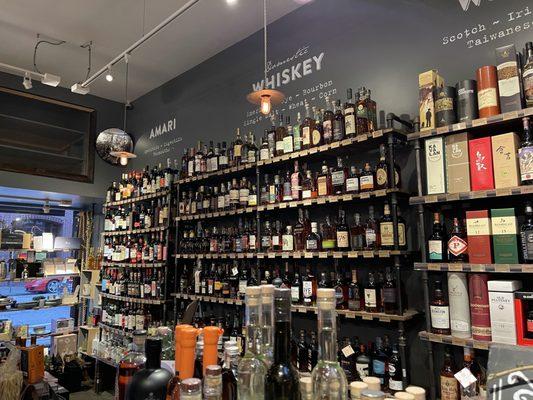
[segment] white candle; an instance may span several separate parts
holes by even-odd
[[[411,394],[413,395],[415,400],[426,400],[426,392],[424,388],[416,386],[410,386],[406,388],[406,392]]]
[[[360,399],[362,391],[367,389],[368,385],[364,382],[359,381],[355,381],[351,383],[350,384],[350,390],[351,398],[354,399]]]
[[[375,377],[364,377],[363,380],[363,382],[367,384],[369,390],[380,390],[381,388],[381,381],[379,378]]]
[[[408,400],[415,400],[415,396],[413,394],[405,392],[399,392],[395,393],[395,399]]]

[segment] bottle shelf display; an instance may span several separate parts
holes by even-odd
[[[495,274],[514,274],[511,279],[526,280],[519,275],[533,273],[533,253],[524,241],[531,230],[531,206],[522,206],[533,191],[530,178],[524,172],[519,156],[521,149],[533,146],[529,124],[533,108],[519,110],[409,134],[408,139],[414,145],[419,195],[410,198],[409,203],[418,207],[418,233],[421,246],[421,262],[415,262],[414,269],[422,272],[426,307],[426,330],[419,333],[420,338],[428,343],[431,399],[437,398],[444,385],[435,380],[438,374],[433,357],[433,344],[449,345],[486,350],[496,341],[494,329],[491,336],[491,326],[498,317],[492,307],[491,293],[501,293],[512,298],[520,281],[507,280]],[[510,286],[499,292],[491,291],[486,282]],[[433,231],[427,231],[429,221],[433,221]],[[500,153],[506,154],[506,160],[500,159]],[[464,158],[460,161],[456,160],[458,153]],[[507,155],[512,164],[507,166]],[[525,222],[519,223],[520,218],[525,218]],[[442,215],[447,216],[443,222]]]
[[[242,139],[239,132],[232,146],[202,146],[200,142],[196,149],[185,150],[180,177],[176,182],[178,205],[178,214],[175,219],[176,239],[175,266],[175,317],[177,318],[178,304],[184,300],[237,305],[243,305],[243,299],[180,293],[178,289],[180,277],[191,259],[196,265],[204,260],[234,260],[237,271],[244,261],[257,271],[267,268],[270,259],[330,260],[332,264],[348,259],[389,260],[396,285],[394,289],[398,304],[395,313],[336,310],[350,319],[398,323],[399,349],[405,388],[408,380],[407,372],[404,331],[404,322],[414,318],[416,312],[404,306],[400,271],[410,256],[405,239],[400,243],[398,231],[405,237],[405,224],[399,214],[399,202],[409,197],[401,188],[399,169],[394,160],[396,148],[406,143],[406,130],[394,128],[394,120],[412,128],[392,114],[387,116],[387,128],[347,135],[341,139],[296,150],[297,136],[310,131],[308,124],[322,124],[322,115],[317,112],[318,119],[311,118],[308,109],[308,117],[301,125],[279,124],[266,131],[259,148],[249,139]],[[269,228],[264,224],[272,218],[271,212],[294,212],[313,207],[320,212],[332,205],[341,206],[355,203],[372,206],[382,214],[384,205],[388,203],[387,226],[383,246],[353,249],[349,243],[344,244],[344,237],[330,248],[319,245],[318,249],[298,249],[298,228],[294,225],[279,235],[279,249],[265,251],[263,235]],[[233,233],[230,245],[224,242],[212,243],[208,234],[213,228],[228,229],[224,217],[238,216],[244,223],[238,223],[246,234],[245,245]],[[378,150],[381,144],[381,155],[377,167],[361,165],[361,172],[344,163],[345,157],[356,151],[368,152]],[[276,139],[292,135],[292,151],[283,154],[282,146],[275,147]],[[317,307],[293,304],[289,311],[313,315],[317,313]],[[311,164],[319,166],[309,173],[303,173]],[[335,225],[319,219],[321,226]],[[194,244],[203,234],[204,244]],[[220,168],[230,163],[232,159],[235,166]],[[271,235],[269,242],[278,243]],[[376,225],[382,220],[376,217]],[[298,146],[303,146],[304,138]],[[224,240],[222,231],[219,236]]]

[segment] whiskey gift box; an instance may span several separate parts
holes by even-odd
[[[491,225],[488,210],[476,210],[474,211],[466,211],[466,224],[467,232],[468,252],[469,262],[473,264],[492,264],[491,243]]]
[[[516,345],[517,341],[514,298],[514,292],[521,289],[522,285],[521,281],[513,280],[496,281],[492,280],[488,282],[489,300],[491,329],[492,341],[502,343]]]
[[[456,84],[457,100],[457,118],[458,122],[462,122],[471,121],[478,118],[479,112],[478,113],[477,92],[477,82],[474,80],[464,80]]]
[[[479,118],[486,118],[500,113],[499,97],[498,92],[498,81],[497,68],[494,66],[482,66],[477,71],[477,84],[478,102]]]
[[[491,140],[494,172],[494,180],[495,188],[506,188],[520,185],[520,177],[517,153],[520,140],[516,133],[512,132],[508,133],[492,136]]]
[[[520,78],[520,67],[518,61],[518,56],[514,44],[501,47],[495,49],[497,69],[500,108],[502,113],[519,110],[522,109],[522,94]]]
[[[456,123],[456,92],[455,87],[451,86],[445,86],[443,87],[437,87],[434,92],[436,125],[438,127],[440,127]]]
[[[515,215],[514,208],[505,208],[501,209],[491,209],[491,222],[493,246],[494,258],[495,263],[508,264],[514,264],[519,263],[518,248],[518,233],[517,220]]]
[[[450,193],[466,192],[470,191],[469,151],[468,146],[469,134],[466,132],[447,136],[445,140],[446,181],[447,192]]]
[[[450,315],[450,326],[452,336],[462,338],[471,338],[471,330],[470,311],[467,278],[467,274],[462,272],[448,272],[448,292]]]
[[[492,159],[491,137],[486,137],[482,138],[469,140],[469,154],[470,168],[471,190],[489,190],[494,188],[493,164]]]
[[[529,313],[533,310],[533,292],[527,291],[519,291],[514,293],[515,315],[517,338],[518,345],[525,346],[533,346],[533,327],[528,318]]]
[[[472,329],[472,338],[475,340],[486,341],[490,341],[492,337],[491,333],[490,310],[488,292],[488,279],[487,274],[474,273],[469,275],[469,294]]]
[[[445,160],[444,153],[445,150],[443,137],[438,137],[434,138],[429,138],[425,140],[426,170],[427,195],[445,193],[446,191],[445,167],[444,160]]]
[[[431,70],[426,72],[419,74],[419,113],[421,130],[432,129],[436,127],[435,107],[434,92],[435,88],[441,87],[445,84],[443,79],[436,70]]]

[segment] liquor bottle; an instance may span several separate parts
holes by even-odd
[[[308,357],[308,346],[306,342],[306,332],[302,329],[299,333],[299,339],[297,343],[296,350],[296,369],[301,373],[310,372],[308,369],[309,364]]]
[[[311,231],[306,239],[306,245],[305,250],[308,251],[317,251],[321,249],[321,239],[318,233],[318,226],[317,222],[311,222]]]
[[[348,288],[349,292],[348,297],[348,309],[352,311],[360,311],[362,307],[361,288],[360,284],[358,283],[357,276],[357,270],[353,268],[352,273],[352,279],[350,283]]]
[[[311,272],[310,268],[308,266],[306,273],[302,279],[302,287],[303,305],[307,306],[311,306],[314,304],[316,297],[317,285],[316,278]]]
[[[326,107],[322,117],[323,121],[322,123],[323,135],[323,142],[327,144],[331,143],[333,140],[333,126],[335,115],[330,109],[331,104],[329,96],[325,96]]]
[[[147,398],[152,398],[158,400],[165,400],[167,393],[167,386],[169,382],[173,377],[169,371],[161,367],[161,355],[162,345],[160,339],[148,338],[145,343],[146,351],[146,361],[145,368],[136,372],[126,390],[126,400],[143,400]]]
[[[384,213],[379,223],[379,229],[381,240],[381,248],[386,249],[394,249],[394,237],[393,222],[392,217],[390,212],[390,208],[388,203],[384,203]]]
[[[459,387],[459,383],[454,376],[456,371],[453,364],[453,360],[451,354],[450,349],[446,346],[444,360],[442,367],[440,371],[440,396],[441,400],[459,400],[460,396]]]
[[[346,193],[351,193],[355,194],[359,192],[359,174],[356,166],[350,166],[350,171],[346,179],[345,189]]]
[[[322,114],[323,110],[320,110],[315,107],[313,107],[314,117],[316,122],[313,130],[311,136],[311,147],[315,147],[321,145],[323,142],[323,131]]]
[[[261,290],[262,314],[261,341],[260,354],[259,352],[261,358],[268,368],[272,365],[274,354],[274,338],[273,334],[274,318],[274,297],[275,285],[272,284],[260,285]],[[278,275],[279,277],[279,270]]]
[[[240,132],[240,128],[237,128],[236,134],[236,138],[233,145],[233,155],[234,165],[240,165],[242,157],[242,150],[243,142],[241,138]]]
[[[324,196],[332,194],[332,180],[330,175],[329,170],[325,161],[324,160],[321,169],[321,171],[317,178],[317,184],[318,196]]]
[[[350,237],[348,227],[346,223],[345,213],[344,210],[339,210],[339,215],[338,222],[336,226],[336,241],[338,250],[343,251],[347,251],[350,247]]]
[[[448,257],[448,262],[467,262],[468,258],[468,249],[466,232],[465,232],[460,223],[458,218],[454,217],[453,224],[452,228],[450,232],[447,249]]]
[[[222,370],[221,366],[217,365],[210,365],[206,367],[206,371],[204,375],[203,390],[203,398],[206,400],[222,400]]]
[[[378,336],[375,340],[375,345],[374,350],[372,354],[372,372],[374,376],[380,379],[382,387],[387,388],[388,384],[387,380],[386,369],[387,358],[388,358],[383,349],[383,342],[382,338]]]
[[[187,378],[182,381],[179,385],[179,395],[174,395],[173,400],[202,400],[202,380],[195,378]]]
[[[371,375],[370,374],[370,365],[371,361],[369,356],[368,355],[364,344],[360,344],[360,352],[356,359],[356,370],[358,375],[361,380],[366,377]]]
[[[305,118],[301,125],[302,143],[302,149],[309,149],[311,146],[311,134],[315,127],[315,120],[311,117],[310,112],[310,106],[306,99],[304,102],[305,108]]]
[[[317,365],[312,370],[313,391],[316,397],[320,399],[331,398],[330,389],[335,388],[336,399],[347,400],[348,384],[345,373],[340,365],[337,358],[337,337],[336,320],[337,316],[336,311],[335,290],[331,289],[318,289],[317,294],[318,324],[319,340],[319,356]]]
[[[527,42],[525,48],[526,50],[524,55],[525,57],[525,63],[522,70],[523,82],[523,86],[526,104],[527,107],[533,107],[533,42]]]
[[[347,309],[348,301],[348,286],[343,277],[342,273],[334,272],[336,273],[331,273],[337,276],[332,280],[333,284],[333,288],[335,291],[335,296],[337,309]]]
[[[390,268],[386,268],[385,281],[382,288],[383,306],[385,314],[393,314],[397,313],[398,302],[397,301],[397,289]]]
[[[364,289],[365,312],[374,313],[379,312],[379,303],[380,305],[379,291],[375,280],[374,273],[370,272],[368,274],[367,283]]]
[[[133,341],[131,350],[123,357],[119,363],[117,378],[117,386],[118,400],[125,400],[126,396],[126,388],[131,381],[135,373],[145,366],[146,361],[145,350],[146,331],[141,329],[133,332]]]
[[[387,362],[387,366],[388,388],[392,393],[404,390],[402,369],[401,365],[401,361],[399,355],[398,347],[396,344],[392,346],[392,354],[389,358]]]
[[[376,189],[385,189],[390,187],[388,177],[388,164],[386,160],[386,154],[385,145],[381,143],[380,148],[380,158],[376,168],[375,177],[376,175]]]
[[[275,114],[271,112],[270,120],[271,118],[271,127],[267,132],[267,138],[269,150],[269,154],[270,154],[269,158],[273,158],[275,156],[276,148],[276,131],[275,118]]]
[[[259,153],[259,158],[261,161],[270,159],[270,152],[267,134],[267,131],[265,131],[265,135],[263,137]]]
[[[365,163],[364,167],[360,175],[359,182],[360,180],[360,191],[363,192],[373,191],[375,187],[375,184],[374,173],[370,165],[370,163]]]
[[[274,360],[267,373],[265,381],[265,400],[300,400],[300,395],[298,377],[298,373],[292,365],[290,361],[291,319],[291,294],[290,289],[282,288],[274,290]]]
[[[332,186],[331,194],[343,194],[346,190],[346,186],[347,172],[343,165],[342,157],[341,159],[340,155],[337,159],[337,167],[332,170],[331,175],[331,188]]]
[[[319,346],[316,332],[312,330],[311,335],[311,339],[309,343],[308,352],[308,371],[312,371],[314,369],[318,362],[318,346]]]
[[[288,115],[286,118],[286,124],[285,135],[283,138],[283,154],[288,154],[293,152],[294,150],[294,145],[293,128],[290,123],[290,118]]]
[[[465,273],[457,272],[448,272],[448,293],[450,312],[450,324],[452,336],[462,338],[470,338],[471,336],[470,307],[468,289],[467,278]]]
[[[299,111],[297,114],[296,124],[292,127],[293,141],[293,149],[296,153],[296,151],[300,151],[302,148],[302,142],[301,121],[301,115]]]
[[[520,234],[522,255],[522,259],[524,263],[533,263],[533,208],[531,202],[526,202],[525,209],[525,219],[520,229]]]
[[[467,399],[478,398],[479,390],[479,383],[477,380],[464,388],[461,384],[460,390],[461,394],[461,399]],[[475,377],[477,374],[475,370],[475,365],[473,359],[472,352],[470,348],[465,347],[464,349],[463,364],[463,368],[467,368],[472,373]]]
[[[240,350],[236,341],[231,340],[225,343],[224,348],[224,359],[222,367],[222,400],[237,400],[237,377]],[[231,344],[227,345],[227,343],[235,343],[235,345]]]
[[[351,137],[355,136],[356,132],[355,108],[352,98],[353,98],[352,90],[350,87],[347,91],[347,100],[344,106],[345,131],[346,137]]]
[[[291,290],[291,300],[293,304],[297,305],[301,303],[302,301],[303,296],[302,291],[302,282],[300,278],[300,276],[298,272],[294,272],[294,277],[292,281],[290,286]]]
[[[357,106],[356,115],[357,135],[364,135],[368,133],[369,129],[368,112],[367,108],[365,88],[359,88],[356,98],[356,104]]]
[[[345,118],[343,112],[341,108],[341,103],[339,99],[334,103],[335,107],[335,111],[333,123],[333,141],[340,141],[344,139],[346,135],[345,128]]]
[[[318,196],[317,187],[316,189],[315,181],[310,170],[306,170],[305,178],[303,178],[302,185],[302,199],[306,199],[315,198]]]
[[[447,301],[443,292],[442,285],[442,281],[435,281],[434,285],[433,298],[430,304],[431,324],[431,329],[432,333],[440,334],[445,335],[450,335],[450,320],[449,305]]]
[[[351,250],[363,250],[365,246],[365,230],[361,223],[361,218],[359,213],[354,213],[354,221],[350,228],[350,244]]]
[[[294,163],[294,171],[291,175],[290,180],[290,186],[291,200],[300,200],[302,197],[302,177],[297,159]]]
[[[428,257],[430,261],[441,262],[445,260],[446,253],[444,252],[445,244],[445,239],[444,235],[443,228],[440,222],[440,213],[434,213],[433,231],[428,241]]]
[[[247,157],[247,161],[249,164],[252,163],[256,163],[257,159],[257,154],[258,150],[256,145],[255,142],[255,137],[253,133],[249,132],[248,153]]]
[[[262,399],[265,395],[265,386],[266,366],[260,357],[261,336],[262,318],[262,307],[261,288],[256,286],[250,286],[246,288],[246,299],[245,303],[246,309],[245,313],[246,339],[245,354],[238,364],[237,382],[238,400],[249,400]]]
[[[325,222],[322,226],[322,237],[321,246],[323,250],[331,250],[335,249],[337,244],[335,227],[331,224],[329,214],[326,218]]]
[[[277,128],[276,126],[275,137],[275,156],[279,156],[283,155],[284,145],[284,138],[286,135],[286,129],[284,125],[284,122],[283,115],[280,114],[279,119],[279,124]]]
[[[523,134],[518,153],[519,162],[521,178],[521,183],[525,185],[529,185],[533,184],[533,135],[530,128],[530,117],[525,117],[522,119],[523,123]],[[533,81],[533,73],[529,80]]]
[[[356,379],[357,375],[356,374],[355,364],[356,354],[353,348],[349,337],[344,337],[342,340],[340,350],[338,356],[339,361],[340,365],[345,373],[348,384]]]
[[[366,223],[364,228],[365,230],[365,250],[375,250],[379,248],[381,243],[380,235],[378,225],[374,217],[374,207],[369,205],[369,215]]]
[[[221,170],[227,168],[229,164],[229,160],[227,148],[227,145],[225,141],[222,141],[222,146],[220,150],[218,163],[219,165],[219,169]]]

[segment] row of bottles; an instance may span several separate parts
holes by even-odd
[[[148,166],[142,171],[132,171],[127,173],[123,173],[119,182],[112,182],[106,192],[106,202],[120,201],[156,193],[171,187],[178,173],[177,160],[174,161],[174,168],[172,167],[170,159],[167,159],[167,167],[163,168],[161,164],[152,168]]]
[[[267,220],[258,239],[255,219],[247,220],[239,219],[238,226],[220,228],[216,227],[203,229],[200,222],[194,227],[185,228],[179,247],[179,253],[210,253],[244,252],[260,250],[269,252],[286,251],[306,251],[337,250],[341,251],[362,250],[394,249],[394,238],[393,220],[389,205],[385,203],[383,216],[377,221],[374,216],[374,207],[370,206],[367,220],[363,224],[359,213],[354,214],[353,223],[347,224],[345,210],[339,210],[338,216],[334,224],[330,217],[326,216],[325,221],[320,224],[320,231],[318,222],[311,222],[308,210],[299,209],[299,219],[294,225],[287,225],[282,229],[280,220],[271,222]],[[400,249],[407,249],[405,220],[398,214],[398,245]]]
[[[104,231],[122,231],[136,229],[143,229],[160,227],[164,227],[168,225],[170,214],[170,206],[166,197],[153,200],[149,203],[133,205],[129,207],[108,208],[105,212]]]
[[[230,167],[255,163],[259,160],[265,160],[278,156],[352,137],[374,131],[377,127],[376,104],[370,97],[370,90],[363,88],[358,89],[354,100],[351,89],[347,90],[347,102],[342,106],[340,100],[332,101],[326,96],[325,108],[311,107],[306,100],[305,105],[306,113],[303,122],[299,112],[295,124],[291,124],[290,116],[284,118],[282,114],[278,116],[278,126],[275,122],[275,116],[272,114],[272,127],[266,131],[259,146],[255,144],[255,135],[250,131],[243,140],[238,128],[235,139],[229,146],[224,142],[215,144],[212,140],[208,146],[199,141],[196,147],[185,149],[181,162],[180,178],[184,178],[220,170]]]
[[[487,370],[479,358],[475,357],[474,349],[464,348],[463,360],[462,364],[459,368],[455,362],[450,348],[446,346],[444,360],[440,372],[440,397],[442,400],[487,399],[487,390],[486,386],[487,374]],[[458,372],[466,367],[477,380],[466,387],[459,384],[459,381],[453,376]]]
[[[162,326],[161,312],[153,306],[144,304],[137,304],[125,302],[120,302],[107,299],[103,305],[102,310],[101,322],[111,327],[131,332],[140,329],[148,329],[152,330]]]
[[[137,264],[142,265],[157,262],[163,262],[167,260],[168,254],[168,246],[162,231],[158,235],[154,233],[150,235],[142,234],[136,234],[111,237],[107,236],[104,240],[103,255],[103,260],[107,262]]]
[[[114,295],[133,298],[148,299],[160,299],[163,291],[165,277],[160,269],[152,268],[133,269],[125,268],[119,268],[107,267],[102,270],[102,292]]]
[[[294,272],[290,274],[287,261],[283,275],[277,267],[273,276],[267,268],[257,277],[258,270],[241,265],[241,269],[237,267],[237,263],[205,266],[199,262],[192,271],[185,265],[180,276],[179,288],[180,293],[234,299],[243,299],[247,287],[262,284],[271,284],[275,287],[287,288],[291,289],[291,304],[296,305],[312,306],[316,304],[317,290],[321,288],[331,288],[335,290],[336,300],[336,308],[354,311],[383,312],[390,314],[394,314],[398,312],[397,282],[390,268],[369,272],[361,285],[356,268],[346,272],[322,271],[316,276],[309,265],[304,269],[292,268]]]

